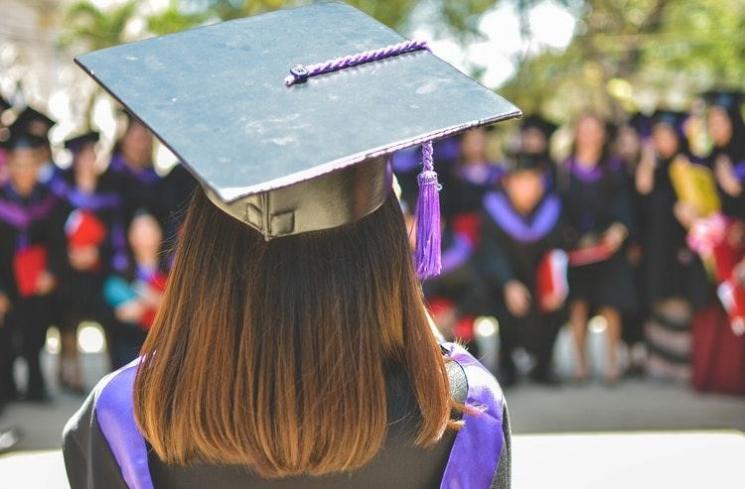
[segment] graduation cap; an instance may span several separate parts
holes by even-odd
[[[660,109],[654,112],[651,117],[651,128],[659,124],[664,124],[670,126],[676,133],[681,134],[683,133],[683,127],[690,114],[684,112]]]
[[[2,145],[6,150],[11,151],[23,149],[37,149],[43,147],[46,143],[46,138],[21,130],[17,127],[11,126],[9,136],[7,140],[2,142]]]
[[[65,148],[69,150],[73,153],[77,153],[89,145],[93,145],[100,140],[100,134],[95,131],[91,131],[86,133],[67,139],[64,143]]]
[[[410,41],[351,6],[340,3],[323,3],[235,20],[86,54],[76,62],[151,130],[198,179],[215,205],[263,234],[266,239],[337,227],[364,217],[382,205],[392,189],[388,154],[421,143],[424,170],[420,176],[417,265],[421,277],[439,272],[439,185],[432,167],[432,141],[520,115],[516,107],[430,53],[425,42]]]
[[[704,92],[702,96],[705,102],[710,105],[721,107],[728,111],[738,111],[740,107],[745,101],[745,93],[739,90],[728,90],[717,89]]]
[[[1,96],[0,97],[0,114],[6,110],[12,107],[12,106],[8,100]]]
[[[527,153],[520,151],[508,156],[505,161],[504,168],[507,174],[522,171],[544,171],[550,168],[551,163],[546,155],[539,155]]]
[[[548,120],[537,114],[532,114],[527,116],[526,116],[521,120],[520,129],[521,131],[533,128],[539,130],[548,140],[554,132],[558,129],[558,125]]]
[[[650,137],[651,133],[651,126],[652,124],[651,117],[641,112],[635,112],[628,117],[626,124],[634,130],[636,131],[640,138],[645,139]]]
[[[14,127],[18,130],[46,139],[49,131],[56,123],[56,121],[39,111],[29,106],[22,111],[11,126],[11,132]]]

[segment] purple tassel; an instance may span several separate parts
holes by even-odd
[[[427,142],[422,145],[422,160],[423,168],[418,177],[419,190],[416,211],[416,223],[417,229],[415,262],[417,274],[421,280],[438,275],[441,270],[441,235],[440,214],[439,193],[441,186],[438,182],[438,176],[433,167],[433,148],[431,142]]]

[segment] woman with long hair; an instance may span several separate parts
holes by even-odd
[[[610,155],[608,128],[604,121],[596,115],[587,113],[578,119],[575,128],[575,146],[572,154],[564,164],[558,180],[565,207],[567,223],[566,238],[573,251],[569,253],[570,262],[569,279],[569,314],[577,355],[576,379],[583,380],[588,377],[586,346],[587,323],[591,313],[596,312],[605,319],[607,328],[607,359],[604,377],[606,382],[613,383],[618,380],[620,374],[617,355],[621,332],[621,314],[632,310],[637,306],[631,271],[624,252],[624,246],[633,226],[633,215],[630,200],[630,191],[626,175],[621,162]]]
[[[239,488],[500,488],[509,486],[509,438],[502,394],[494,377],[460,346],[439,341],[424,306],[419,280],[439,271],[438,183],[432,165],[432,139],[473,125],[513,117],[520,111],[494,94],[353,8],[332,2],[207,27],[87,55],[78,61],[175,151],[202,183],[190,203],[160,307],[139,359],[103,380],[66,427],[64,452],[71,488],[114,487],[170,489],[200,487]],[[420,177],[416,260],[412,259],[402,212],[394,192],[388,155],[397,148],[422,143],[424,170]],[[370,100],[386,100],[386,106],[360,112],[356,83]],[[458,98],[458,111],[432,111],[432,107]],[[321,64],[295,67],[309,53]],[[361,48],[378,46],[377,54],[354,55]],[[376,122],[383,111],[390,124]],[[418,113],[417,103],[431,106]],[[356,62],[355,69],[335,74]],[[175,76],[183,69],[194,76]],[[426,85],[430,79],[449,82]],[[216,118],[198,122],[206,114]]]

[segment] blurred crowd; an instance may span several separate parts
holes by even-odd
[[[607,341],[603,381],[612,386],[626,375],[644,375],[692,383],[698,389],[745,394],[745,308],[743,246],[745,211],[745,127],[741,113],[743,97],[739,91],[716,90],[701,95],[698,105],[705,108],[696,115],[661,108],[650,114],[634,113],[612,122],[587,111],[561,129],[568,140],[564,157],[553,158],[558,126],[537,114],[524,116],[515,139],[507,138],[499,161],[489,161],[490,130],[472,130],[460,138],[442,141],[435,147],[437,166],[444,189],[441,194],[444,226],[442,276],[424,283],[424,290],[439,328],[447,336],[458,338],[477,350],[474,325],[477,317],[496,317],[499,331],[498,376],[503,386],[512,386],[526,372],[533,381],[552,386],[559,383],[552,357],[558,332],[568,323],[574,349],[574,382],[586,382],[590,376],[586,343],[589,318],[602,317]],[[418,156],[415,150],[395,154],[394,163],[405,206],[414,215]],[[515,352],[529,353],[528,369],[516,366]]]
[[[48,401],[47,383],[40,366],[40,353],[45,344],[48,328],[54,324],[60,332],[59,383],[65,389],[82,394],[87,390],[78,357],[77,328],[84,321],[95,321],[103,327],[112,370],[121,367],[136,357],[154,317],[165,287],[172,245],[178,231],[179,213],[197,183],[181,165],[174,166],[167,175],[159,175],[153,164],[153,136],[141,122],[124,114],[121,135],[109,157],[101,153],[98,133],[92,132],[74,135],[63,144],[72,156],[72,164],[64,170],[53,162],[48,134],[56,121],[33,107],[18,109],[3,104],[4,120],[10,111],[12,122],[2,130],[2,148],[0,152],[0,404],[20,398],[40,402]],[[26,386],[17,386],[13,366],[19,356],[27,365]]]
[[[558,331],[568,323],[574,340],[576,382],[587,381],[590,373],[585,345],[590,317],[601,316],[605,322],[607,343],[604,382],[615,385],[624,375],[641,374],[693,382],[698,388],[743,393],[745,370],[745,263],[745,126],[741,113],[742,95],[731,90],[705,93],[707,107],[704,118],[662,109],[650,114],[633,114],[613,123],[586,112],[565,128],[573,136],[567,158],[555,159],[551,148],[557,125],[536,114],[524,117],[515,138],[507,138],[502,157],[490,162],[488,146],[500,136],[481,128],[435,144],[435,163],[440,176],[443,231],[442,275],[424,282],[424,292],[436,323],[445,336],[459,339],[478,354],[475,332],[476,317],[494,317],[498,324],[498,376],[505,387],[521,380],[514,356],[519,350],[531,356],[530,379],[549,386],[559,383],[552,357]],[[180,164],[162,176],[153,165],[153,136],[139,120],[128,116],[112,152],[103,153],[96,131],[72,135],[64,144],[73,161],[65,170],[53,161],[48,134],[56,122],[34,107],[17,108],[3,102],[0,157],[0,405],[18,399],[48,401],[47,383],[39,362],[49,326],[60,329],[59,386],[83,394],[87,386],[78,357],[76,330],[83,321],[95,321],[104,328],[112,370],[136,358],[161,299],[184,206],[197,183]],[[407,220],[414,220],[420,159],[417,149],[395,153],[393,163]],[[12,367],[18,357],[28,365],[27,385],[17,386]],[[700,132],[711,142],[705,151],[694,151],[690,143]]]

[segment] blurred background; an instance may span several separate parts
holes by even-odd
[[[724,282],[741,294],[742,229],[745,170],[745,133],[740,131],[745,73],[745,0],[353,0],[349,2],[408,37],[428,40],[434,53],[516,104],[530,118],[438,144],[437,163],[450,198],[444,198],[446,252],[466,249],[468,267],[456,262],[441,279],[424,286],[441,332],[467,343],[506,385],[516,443],[517,486],[536,487],[542,483],[529,460],[551,467],[545,473],[575,478],[575,487],[594,487],[613,478],[621,488],[639,470],[652,487],[669,482],[670,469],[679,488],[710,483],[703,473],[720,472],[715,487],[744,487],[730,461],[745,457],[745,341],[736,319],[745,317],[745,294],[735,307],[721,293]],[[0,0],[0,96],[9,103],[0,113],[0,138],[7,150],[0,164],[0,180],[5,184],[12,153],[22,145],[11,134],[29,107],[51,119],[43,138],[51,168],[73,187],[78,183],[72,169],[87,141],[69,144],[73,137],[95,133],[95,161],[104,174],[113,173],[110,192],[123,194],[122,214],[104,223],[112,229],[121,218],[123,246],[134,263],[150,237],[160,245],[176,237],[178,209],[194,183],[181,172],[175,157],[148,134],[72,62],[74,56],[85,52],[268,11],[311,3],[298,0]],[[532,262],[528,282],[535,278],[547,252],[556,248],[571,252],[587,248],[580,209],[624,202],[627,209],[596,230],[602,237],[618,221],[624,224],[620,248],[624,270],[598,269],[611,285],[611,295],[633,294],[633,307],[621,304],[609,313],[591,300],[583,319],[575,316],[572,271],[559,272],[570,288],[557,317],[535,312],[539,321],[551,320],[557,327],[535,346],[529,327],[518,321],[500,270],[493,271],[481,244],[493,225],[481,199],[493,192],[510,194],[510,175],[541,170],[539,204],[555,193],[569,214],[559,245],[541,248],[538,260],[504,251],[521,240],[507,232],[489,253]],[[95,314],[82,314],[73,327],[52,319],[41,343],[41,368],[47,385],[38,400],[19,389],[0,413],[0,489],[22,487],[66,487],[58,451],[62,426],[92,386],[141,343],[148,327],[112,299],[106,303],[114,316],[97,322]],[[607,174],[619,171],[612,192],[575,203],[570,195],[593,191],[579,160],[591,153],[590,118],[601,125],[601,145],[609,149],[595,163]],[[404,200],[413,220],[416,153],[402,152],[394,158]],[[685,197],[665,166],[680,155],[706,175],[679,177],[695,189]],[[725,273],[715,254],[710,229],[720,223],[733,245],[731,266]],[[650,256],[681,256],[688,274],[682,279],[677,267],[650,272]],[[146,280],[149,307],[155,302],[168,267],[166,258]],[[127,160],[139,143],[146,153],[144,165],[116,175],[115,159]],[[16,356],[10,371],[18,385],[26,385],[33,373],[21,354]],[[720,144],[711,117],[721,107],[730,123],[730,139]],[[139,324],[139,333],[121,339],[102,324],[107,321]],[[645,464],[619,467],[618,461],[646,445]],[[653,283],[666,291],[683,280],[698,282],[703,290],[656,293]],[[685,471],[690,452],[707,452],[711,459],[699,459],[699,472]],[[527,151],[525,135],[532,127],[543,140],[538,151]],[[586,435],[597,432],[637,433],[638,441]],[[137,267],[118,274],[139,294]],[[659,125],[673,131],[675,150],[665,151],[665,136],[656,135]],[[157,202],[130,202],[143,191],[168,195]],[[555,450],[568,450],[569,466],[552,460]],[[706,244],[698,249],[685,237],[695,230]],[[505,349],[506,328],[523,328]],[[618,273],[631,275],[631,293],[621,287]],[[35,467],[48,467],[46,475],[30,479]],[[540,206],[536,203],[523,215],[527,223]],[[585,460],[595,448],[604,450],[597,460]],[[548,360],[551,374],[537,370]],[[646,196],[664,194],[663,203]],[[717,200],[711,209],[700,201]],[[679,204],[687,200],[697,213]],[[142,206],[154,220],[143,219]],[[690,279],[693,267],[703,273]],[[111,353],[114,340],[122,350]],[[587,353],[578,354],[578,340]]]

